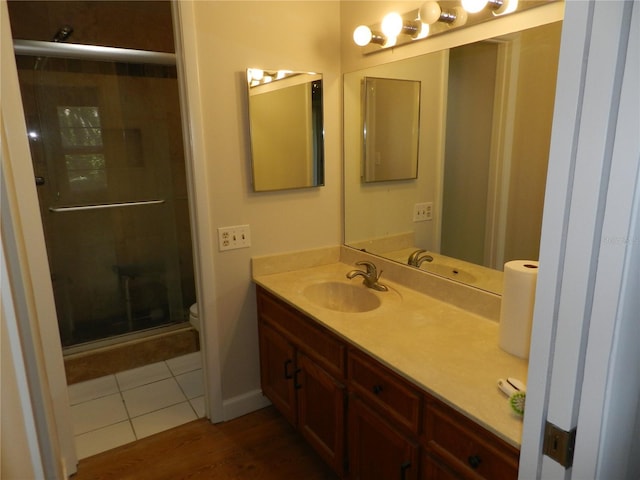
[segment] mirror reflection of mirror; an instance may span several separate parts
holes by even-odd
[[[312,187],[324,185],[324,165],[322,75],[317,73],[248,68],[247,77],[253,184],[254,191],[268,191]]]
[[[412,179],[417,178],[419,139],[420,81],[411,80],[365,77],[363,83],[364,122],[362,130],[364,147],[363,168],[363,182],[373,182]]]
[[[411,253],[418,249],[425,250],[434,260],[421,263],[418,268],[499,294],[502,290],[502,270],[505,262],[516,259],[537,259],[538,255],[560,40],[561,22],[555,22],[496,38],[381,65],[346,74],[344,78],[345,126],[345,244],[406,264]],[[361,80],[367,76],[421,80],[419,176],[416,181],[364,186],[360,182],[359,157],[358,127],[361,123],[358,92]],[[416,206],[430,206],[431,219],[415,218]]]

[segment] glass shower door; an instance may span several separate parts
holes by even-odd
[[[185,321],[188,306],[194,301],[185,171],[176,72],[175,66],[115,61],[102,61],[17,55],[18,68],[43,223],[61,336],[64,347]]]

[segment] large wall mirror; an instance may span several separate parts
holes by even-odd
[[[407,264],[409,255],[418,249],[426,250],[434,260],[422,262],[419,268],[499,294],[502,290],[502,270],[505,262],[516,259],[538,260],[541,225],[562,22],[554,22],[499,37],[381,65],[346,74],[344,80],[345,244]],[[361,134],[360,84],[366,76],[420,81],[421,91],[418,168],[418,178],[392,182],[364,183],[360,182]],[[415,205],[430,205],[431,219],[414,221]]]
[[[269,191],[320,186],[324,184],[323,104],[322,97],[322,75],[318,73],[248,68],[247,73],[248,99],[251,146],[253,185],[255,191]]]

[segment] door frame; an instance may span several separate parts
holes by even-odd
[[[618,356],[618,346],[612,341],[615,330],[634,321],[620,306],[636,297],[638,293],[624,289],[629,278],[625,269],[635,246],[629,233],[638,228],[634,215],[634,196],[638,194],[637,174],[639,158],[637,135],[630,134],[627,128],[638,125],[639,104],[621,101],[622,95],[637,88],[637,78],[637,44],[628,52],[630,28],[633,24],[637,35],[638,1],[567,1],[564,19],[541,244],[540,262],[529,365],[527,402],[522,443],[519,478],[612,478],[603,471],[600,455],[607,454],[603,426],[616,407],[616,402],[607,405],[605,399],[614,398],[628,386],[609,382],[611,359]],[[573,468],[566,468],[543,454],[544,427],[547,421],[567,432],[577,428]],[[635,418],[637,405],[617,414]],[[608,238],[628,239],[616,246]],[[620,370],[621,376],[637,363]]]
[[[16,372],[25,371],[33,398],[32,404],[40,448],[39,452],[32,451],[34,465],[41,464],[48,478],[66,478],[77,471],[77,460],[63,358],[43,231],[21,98],[6,0],[0,0],[1,40],[3,61],[2,70],[2,90],[3,154],[2,163],[3,187],[7,187],[9,202],[3,202],[3,222],[11,222],[8,229],[3,228],[3,242],[11,242],[17,248],[6,251],[8,257],[2,259],[13,274],[10,287],[25,301],[16,305],[16,318],[5,318],[21,332],[24,365],[16,365]],[[200,332],[205,392],[205,414],[213,422],[223,421],[223,410],[217,324],[215,277],[213,258],[215,241],[210,210],[212,195],[206,184],[207,179],[197,61],[197,48],[193,2],[172,0],[172,7],[185,145],[191,221],[200,323]]]

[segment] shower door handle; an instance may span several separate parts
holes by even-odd
[[[161,199],[157,200],[150,200],[140,201],[124,202],[110,203],[86,205],[53,207],[49,207],[49,211],[54,212],[65,212],[87,210],[92,210],[110,208],[114,208],[136,206],[144,205],[161,204],[165,203],[165,199]]]

